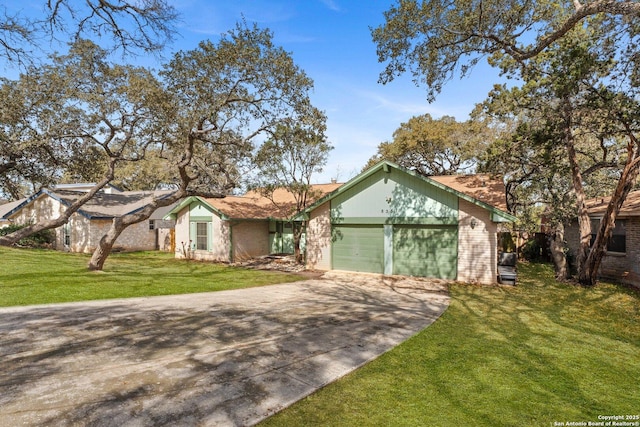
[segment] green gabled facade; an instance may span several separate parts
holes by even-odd
[[[328,207],[328,222],[330,226],[330,248],[323,250],[313,246],[314,231],[306,235],[314,254],[324,254],[320,267],[329,269],[456,279],[458,275],[460,254],[466,251],[467,247],[460,247],[465,241],[467,232],[460,234],[462,219],[466,218],[460,207],[463,203],[465,210],[477,210],[482,213],[483,221],[494,224],[514,221],[515,217],[495,207],[436,181],[407,170],[385,160],[359,175],[306,209],[303,214],[310,220],[321,206]],[[496,251],[495,243],[490,250]]]

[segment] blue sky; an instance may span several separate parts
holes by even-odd
[[[461,121],[466,120],[474,105],[484,100],[494,83],[499,80],[496,71],[484,64],[478,66],[468,78],[451,80],[433,104],[427,103],[425,88],[415,86],[408,75],[386,85],[377,83],[383,64],[378,63],[375,44],[371,40],[370,27],[376,27],[384,22],[383,12],[389,8],[391,1],[366,0],[236,0],[232,1],[176,0],[174,5],[182,16],[180,35],[169,51],[195,48],[199,41],[208,38],[215,42],[220,34],[232,28],[241,17],[273,31],[276,43],[292,54],[295,61],[314,81],[313,104],[328,114],[327,137],[334,147],[324,172],[315,178],[315,182],[326,182],[335,177],[344,182],[359,172],[368,159],[375,154],[379,142],[391,140],[393,132],[403,123],[413,116],[428,113],[437,118],[447,114]]]
[[[498,73],[485,64],[479,64],[468,78],[451,80],[433,104],[426,103],[426,88],[415,86],[408,74],[387,85],[377,83],[379,74],[385,66],[377,61],[376,48],[371,39],[370,27],[376,27],[384,22],[383,12],[391,6],[391,0],[170,0],[181,16],[176,40],[166,48],[162,59],[152,57],[135,59],[130,61],[156,69],[176,51],[195,49],[200,41],[210,39],[215,43],[221,34],[233,28],[243,16],[250,23],[256,22],[261,28],[269,28],[274,34],[275,43],[291,53],[295,62],[315,81],[312,103],[327,114],[327,136],[334,148],[323,173],[315,177],[314,182],[328,182],[332,177],[344,182],[359,173],[369,158],[374,155],[378,144],[392,139],[393,132],[411,117],[429,112],[436,119],[447,114],[461,121],[466,120],[474,105],[484,100],[494,83],[499,81]],[[9,12],[36,13],[43,11],[43,0],[8,1]],[[4,69],[6,77],[18,72]]]

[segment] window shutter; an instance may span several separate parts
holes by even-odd
[[[213,247],[213,231],[212,222],[208,222],[207,225],[207,247],[208,251],[212,251]]]

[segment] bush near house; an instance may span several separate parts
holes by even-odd
[[[43,230],[18,241],[15,246],[18,246],[28,248],[50,248],[55,240],[55,232],[52,230]],[[0,228],[0,236],[7,235],[28,226],[21,224],[12,224],[2,228]]]

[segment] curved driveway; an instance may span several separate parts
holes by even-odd
[[[223,292],[0,309],[0,425],[180,426],[252,425],[371,360],[431,324],[448,307],[449,299],[443,282],[363,275],[327,273],[323,278],[294,283]]]

